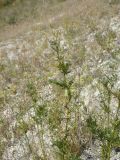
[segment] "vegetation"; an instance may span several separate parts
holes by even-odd
[[[113,152],[119,150],[120,146],[120,86],[119,63],[120,57],[119,36],[116,32],[117,28],[113,27],[114,24],[110,22],[103,27],[102,20],[98,24],[87,17],[83,20],[81,18],[82,24],[80,24],[76,18],[69,21],[66,17],[59,27],[52,22],[48,27],[39,28],[32,30],[28,36],[24,35],[24,38],[13,40],[12,43],[7,42],[6,48],[3,47],[6,44],[0,43],[0,112],[0,159],[7,160],[11,159],[40,160],[83,160],[89,158],[90,154],[88,157],[84,157],[87,150],[91,148],[92,152],[96,150],[94,159],[107,160],[111,160]],[[17,3],[20,5],[19,1],[5,1],[4,7],[7,8]],[[18,18],[13,13],[12,17],[8,21],[9,24],[13,24],[17,22]],[[49,1],[49,5],[54,4],[58,4],[58,1]],[[34,6],[38,6],[38,1],[34,2]],[[33,1],[29,0],[29,5],[33,4]],[[40,4],[44,2],[45,3],[47,1],[40,1]],[[27,1],[25,2],[21,1],[21,3],[27,3]],[[98,16],[104,16],[103,13]],[[67,3],[60,0],[59,2]],[[30,49],[33,53],[29,52]]]

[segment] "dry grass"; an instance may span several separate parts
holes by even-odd
[[[120,5],[110,5],[107,1],[101,0],[103,1],[97,0],[68,0],[64,2],[51,5],[52,4],[46,4],[43,6],[39,5],[36,7],[37,6],[29,6],[34,8],[29,9],[32,10],[36,9],[35,10],[33,14],[32,13],[27,13],[26,17],[25,15],[26,13],[25,9],[21,10],[20,6],[18,6],[18,11],[19,11],[16,16],[15,14],[17,20],[15,24],[10,25],[5,23],[0,19],[1,26],[0,33],[0,41],[18,36],[18,35],[28,31],[35,27],[39,26],[40,27],[45,28],[49,26],[56,26],[62,23],[75,21],[84,28],[85,25],[87,25],[86,22],[88,23],[88,20],[93,21],[97,24],[101,18],[106,17],[108,18],[106,20],[115,15],[119,13]],[[10,11],[5,8],[5,9],[0,11],[2,18],[7,17]],[[17,6],[8,6],[11,7],[11,10],[17,10]],[[21,16],[21,11],[23,12]]]
[[[107,1],[103,0],[67,0],[62,3],[54,3],[54,5],[48,4],[44,4],[43,8],[37,5],[35,15],[31,16],[30,11],[25,19],[24,14],[17,14],[18,21],[14,24],[5,24],[1,25],[0,37],[0,41],[6,40],[0,44],[0,73],[1,71],[0,78],[0,112],[3,116],[0,120],[0,135],[1,139],[6,139],[6,142],[2,141],[0,145],[0,156],[2,156],[5,149],[11,145],[12,133],[13,133],[15,139],[20,140],[27,133],[36,131],[35,127],[37,120],[34,119],[31,114],[31,109],[35,109],[35,111],[42,102],[50,114],[48,114],[48,119],[43,116],[43,121],[48,124],[54,135],[59,137],[61,139],[64,133],[64,120],[69,119],[67,98],[66,89],[65,91],[59,86],[53,86],[48,82],[50,78],[62,80],[61,75],[56,67],[57,66],[55,54],[50,46],[51,40],[54,40],[55,32],[61,33],[60,35],[61,41],[66,44],[63,48],[68,45],[68,49],[63,52],[67,61],[63,63],[65,68],[67,62],[71,61],[70,69],[72,72],[67,76],[68,83],[66,80],[66,76],[64,81],[68,86],[69,78],[74,78],[74,84],[67,92],[71,90],[74,96],[75,100],[71,101],[69,105],[70,105],[71,118],[69,128],[69,132],[72,140],[71,142],[68,136],[69,148],[71,152],[77,155],[81,149],[81,153],[89,142],[88,142],[91,138],[91,134],[89,134],[87,128],[81,127],[84,122],[86,116],[81,120],[80,117],[84,116],[84,112],[91,113],[89,103],[85,111],[83,111],[81,106],[86,99],[81,96],[80,98],[81,86],[84,93],[86,87],[89,95],[92,91],[89,87],[96,76],[96,72],[100,70],[97,57],[101,59],[101,48],[95,39],[92,43],[89,38],[90,32],[90,28],[93,29],[101,23],[101,20],[105,20],[106,26],[108,21],[115,15],[117,15],[119,11],[120,5],[109,5]],[[35,146],[37,146],[39,151],[40,144],[39,146],[35,141],[27,144],[30,148],[30,153],[32,148],[32,154],[34,155]],[[39,129],[39,135],[41,138],[43,133],[47,133],[46,129],[43,125],[42,131]],[[84,49],[87,45],[87,49],[91,48],[91,52],[87,53]],[[16,125],[11,128],[11,132],[8,130],[15,121]],[[82,144],[81,140],[82,138],[87,141]],[[109,56],[103,54],[103,59]],[[40,138],[41,146],[47,142],[41,142]],[[41,115],[35,114],[39,119]],[[8,6],[13,9],[16,6]],[[90,97],[94,104],[94,98]],[[29,117],[26,121],[22,119]],[[75,124],[73,121],[73,117],[75,117]],[[18,154],[18,150],[15,150],[16,154]],[[47,111],[42,110],[44,114]],[[101,71],[105,67],[101,67]],[[83,121],[81,124],[79,120]],[[60,131],[54,130],[56,128]],[[23,19],[20,20],[22,15]],[[75,102],[78,96],[77,102]],[[92,104],[91,100],[90,106]]]

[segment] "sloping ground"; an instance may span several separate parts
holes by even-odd
[[[18,37],[18,26],[16,26],[16,36],[11,39],[7,39],[8,35],[6,35],[6,40],[0,42],[0,113],[1,117],[0,122],[0,135],[1,139],[0,148],[0,155],[2,160],[29,160],[46,158],[48,160],[54,159],[55,160],[59,159],[52,144],[53,142],[54,136],[62,136],[62,129],[55,126],[56,130],[50,130],[52,126],[49,125],[48,120],[55,120],[57,112],[53,111],[58,107],[63,106],[65,101],[64,92],[49,83],[49,79],[61,78],[56,68],[56,58],[51,48],[50,42],[56,38],[56,34],[59,34],[61,48],[62,48],[66,60],[71,62],[71,72],[68,76],[69,79],[74,78],[74,83],[72,87],[73,92],[76,96],[70,103],[71,110],[76,114],[77,109],[73,107],[76,106],[80,108],[81,124],[84,123],[86,116],[86,112],[84,115],[84,107],[87,108],[87,112],[90,113],[96,112],[101,113],[99,96],[100,94],[96,86],[97,82],[106,75],[111,78],[114,72],[117,78],[113,87],[113,90],[119,90],[120,82],[120,56],[119,52],[120,36],[120,24],[119,5],[111,6],[104,2],[92,0],[80,1],[75,0],[63,3],[57,8],[55,10],[50,16],[46,15],[47,19],[46,18],[31,26],[28,31],[26,26],[23,34],[21,33]],[[85,160],[90,158],[94,160],[100,159],[99,146],[100,142],[95,142],[95,144],[88,143],[81,154],[81,159]],[[47,107],[48,111],[49,111],[48,118],[43,117],[43,123],[36,123],[37,114],[35,108],[40,107],[41,106]],[[107,35],[110,40],[110,50],[102,48],[100,44],[102,40],[99,36],[96,39],[96,35]],[[111,160],[120,159],[120,153],[117,154],[113,149],[111,156]],[[80,141],[84,140],[88,141],[89,137],[85,132],[83,133],[80,132],[82,136]],[[113,107],[112,116],[114,116],[115,107],[118,105],[115,99],[110,106]],[[6,32],[1,34],[3,35],[9,32],[9,26]],[[11,36],[14,29],[10,31]],[[72,119],[69,124],[72,126]]]
[[[103,18],[102,17],[106,19],[106,24],[110,17],[111,17],[119,13],[120,5],[117,4],[111,5],[107,2],[109,1],[90,0],[92,1],[86,0],[79,0],[81,1],[75,0],[67,0],[63,2],[59,3],[48,3],[45,1],[46,2],[43,6],[43,1],[40,0],[41,1],[37,1],[36,7],[30,3],[31,5],[26,4],[27,2],[19,7],[19,5],[7,6],[9,7],[2,10],[0,10],[0,15],[3,20],[6,18],[8,19],[11,14],[8,12],[13,12],[14,9],[17,13],[15,13],[16,20],[15,24],[3,24],[2,20],[0,20],[0,26],[1,24],[0,33],[0,41],[1,41],[16,37],[22,34],[27,32],[33,28],[33,26],[36,26],[36,22],[38,24],[43,24],[42,28],[47,28],[44,26],[55,27],[57,24],[58,26],[62,23],[74,22],[75,20],[81,27],[82,25],[84,29],[84,26],[88,24],[90,19],[90,21],[94,21],[94,23],[99,23],[99,19]],[[32,10],[36,10],[34,15],[30,10],[28,13],[29,6],[30,6]],[[58,19],[54,21],[56,23],[53,23],[54,16],[55,17],[59,17]],[[26,12],[27,12],[27,16],[25,17]],[[51,18],[52,22],[51,24],[50,20]],[[23,18],[20,17],[23,16]],[[86,23],[87,20],[87,24]]]

